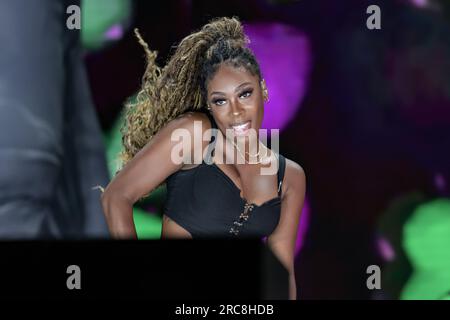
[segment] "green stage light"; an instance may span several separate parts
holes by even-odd
[[[161,218],[153,214],[139,208],[134,207],[133,210],[133,216],[137,235],[139,240],[146,239],[159,239],[161,234]]]
[[[128,25],[132,10],[132,5],[130,0],[82,0],[81,5],[81,40],[84,47],[88,49],[98,49],[108,42],[121,38],[124,28]]]
[[[421,205],[416,208],[411,217],[404,226],[404,234],[403,245],[405,252],[409,259],[413,268],[413,273],[404,288],[401,295],[401,299],[442,299],[449,296],[450,290],[450,199],[437,199]]]
[[[122,146],[120,129],[124,121],[124,113],[122,112],[110,130],[104,134],[104,138],[106,149],[106,153],[107,163],[110,175],[110,177],[113,177],[119,168],[120,164],[118,157],[123,148]],[[142,209],[135,205],[133,209],[133,215],[138,239],[159,239],[161,232],[162,221],[159,215],[154,213],[150,213]],[[149,197],[138,203],[142,205],[147,203],[151,203],[157,205],[161,205],[165,199],[166,192],[166,188],[162,186],[153,191]]]

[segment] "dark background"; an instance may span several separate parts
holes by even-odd
[[[349,299],[370,299],[373,295],[366,287],[366,267],[372,264],[383,265],[376,243],[379,219],[390,203],[401,196],[418,190],[427,199],[442,196],[448,197],[448,186],[436,183],[436,175],[447,182],[450,175],[450,124],[449,1],[439,1],[440,9],[419,8],[408,1],[335,1],[331,0],[311,1],[200,1],[134,1],[133,27],[138,27],[152,49],[159,52],[158,62],[162,66],[168,57],[172,46],[214,17],[236,15],[243,21],[281,22],[296,27],[307,35],[312,45],[313,62],[307,93],[302,102],[302,107],[280,137],[280,152],[303,166],[307,177],[307,196],[310,208],[310,219],[304,245],[296,261],[296,273],[300,298]],[[144,52],[137,42],[130,28],[120,41],[100,51],[89,53],[86,58],[91,88],[102,128],[108,130],[118,115],[126,99],[138,90],[144,67]],[[378,4],[382,10],[382,30],[369,30],[365,27],[367,5]]]

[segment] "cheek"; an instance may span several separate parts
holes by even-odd
[[[223,114],[220,112],[216,112],[215,116],[215,121],[220,131],[222,131],[224,135],[226,132],[225,133],[226,127],[227,129],[229,125],[228,114],[225,112],[223,112]]]
[[[262,124],[263,119],[264,115],[263,105],[262,107],[261,105],[261,107],[258,111],[258,116],[259,126],[263,125]]]
[[[252,96],[247,100],[246,104],[252,107],[253,108],[260,110],[263,106],[263,97],[258,94],[257,94]]]
[[[263,114],[264,112],[264,100],[262,96],[258,95],[255,99],[255,104],[257,108],[257,113],[259,114]]]
[[[261,127],[264,115],[264,104],[259,102],[255,104],[255,110],[254,115],[256,122],[257,126],[260,127]]]

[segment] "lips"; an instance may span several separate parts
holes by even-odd
[[[232,125],[233,130],[236,135],[244,135],[247,133],[251,126],[251,122],[249,121],[247,121],[245,122]]]

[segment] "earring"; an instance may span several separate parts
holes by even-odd
[[[264,78],[261,82],[261,86],[263,91],[263,98],[265,102],[268,102],[269,100],[268,92],[266,84]]]

